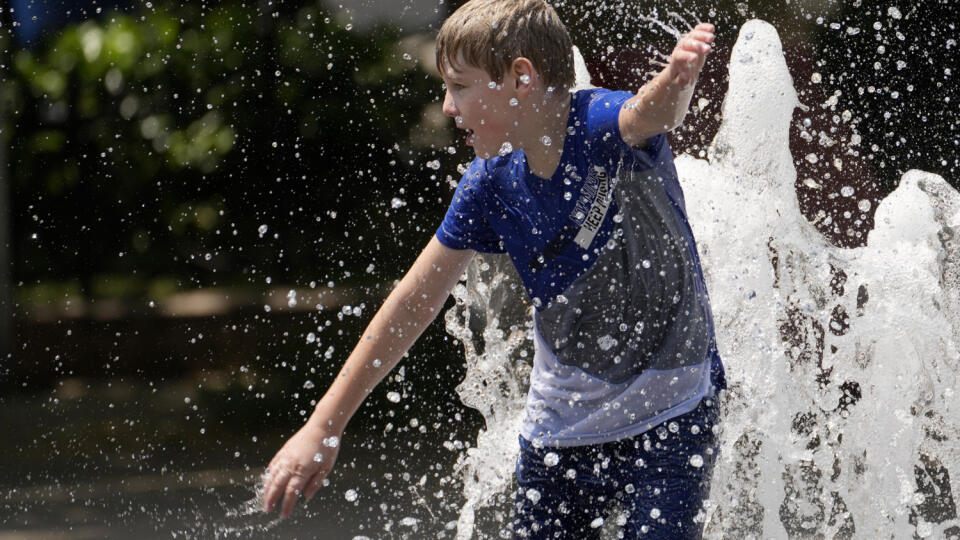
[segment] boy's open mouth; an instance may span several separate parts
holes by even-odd
[[[468,145],[472,146],[474,138],[474,134],[473,130],[469,129],[466,129],[467,133],[467,134],[465,138],[465,143]]]

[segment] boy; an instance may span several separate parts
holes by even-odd
[[[333,466],[344,426],[361,403],[433,319],[475,252],[508,252],[534,305],[535,356],[518,461],[515,533],[520,537],[580,539],[597,534],[607,502],[618,498],[628,515],[624,528],[625,537],[687,538],[700,536],[702,523],[696,518],[707,490],[715,454],[715,392],[725,384],[715,345],[709,303],[665,132],[679,125],[688,107],[694,84],[714,38],[712,25],[702,23],[680,40],[664,69],[636,95],[599,89],[569,93],[574,80],[572,42],[554,10],[543,0],[470,0],[445,22],[437,39],[437,63],[447,89],[442,109],[464,131],[477,156],[462,178],[445,219],[413,266],[385,301],[306,424],[283,447],[269,464],[264,500],[268,512],[282,499],[281,516],[288,517],[299,495],[312,498]]]

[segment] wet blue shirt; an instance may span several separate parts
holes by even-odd
[[[711,393],[708,370],[716,352],[709,302],[671,151],[664,134],[651,138],[642,149],[628,146],[619,135],[618,115],[631,93],[596,89],[574,93],[560,164],[550,179],[531,174],[522,149],[496,158],[474,160],[464,174],[436,237],[449,248],[509,254],[535,307],[535,356],[523,436],[560,446],[600,443],[635,435],[667,419],[692,410],[702,397]]]

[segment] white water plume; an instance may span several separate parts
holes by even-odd
[[[940,177],[915,170],[904,175],[898,188],[880,204],[866,247],[848,250],[830,246],[800,213],[795,190],[796,175],[788,145],[791,116],[797,100],[776,30],[762,21],[744,24],[730,61],[730,84],[723,108],[723,124],[705,161],[682,155],[677,161],[690,219],[701,252],[717,324],[718,342],[730,383],[721,454],[714,476],[708,537],[778,538],[815,536],[871,538],[945,537],[958,532],[954,497],[960,453],[955,386],[960,360],[960,253],[954,235],[960,224],[960,195]]]
[[[465,502],[457,524],[457,539],[470,539],[474,531],[477,509],[501,504],[504,494],[510,492],[519,447],[518,434],[523,417],[529,367],[519,359],[529,328],[529,317],[518,299],[522,286],[506,255],[477,255],[468,267],[466,284],[458,284],[452,292],[457,304],[445,314],[447,331],[464,344],[468,372],[457,390],[463,403],[480,411],[487,426],[479,432],[476,445],[467,449],[454,468],[463,478]],[[501,524],[510,521],[504,516],[496,516]]]

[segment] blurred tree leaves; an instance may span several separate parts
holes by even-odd
[[[396,29],[379,27],[360,34],[313,2],[300,7],[225,1],[211,8],[189,3],[155,2],[130,13],[112,13],[63,28],[37,48],[14,51],[10,101],[13,127],[10,156],[14,206],[15,280],[28,285],[46,281],[76,282],[84,294],[92,295],[96,276],[122,276],[142,285],[120,288],[145,296],[150,280],[174,278],[180,287],[263,282],[267,275],[281,283],[344,278],[345,269],[364,261],[395,274],[397,257],[409,257],[407,242],[420,243],[433,228],[417,226],[420,211],[432,227],[450,196],[438,171],[424,171],[423,164],[450,138],[444,127],[425,149],[409,141],[428,104],[439,96],[439,81],[398,46],[402,37]],[[408,199],[413,190],[422,194],[398,208],[397,195]]]

